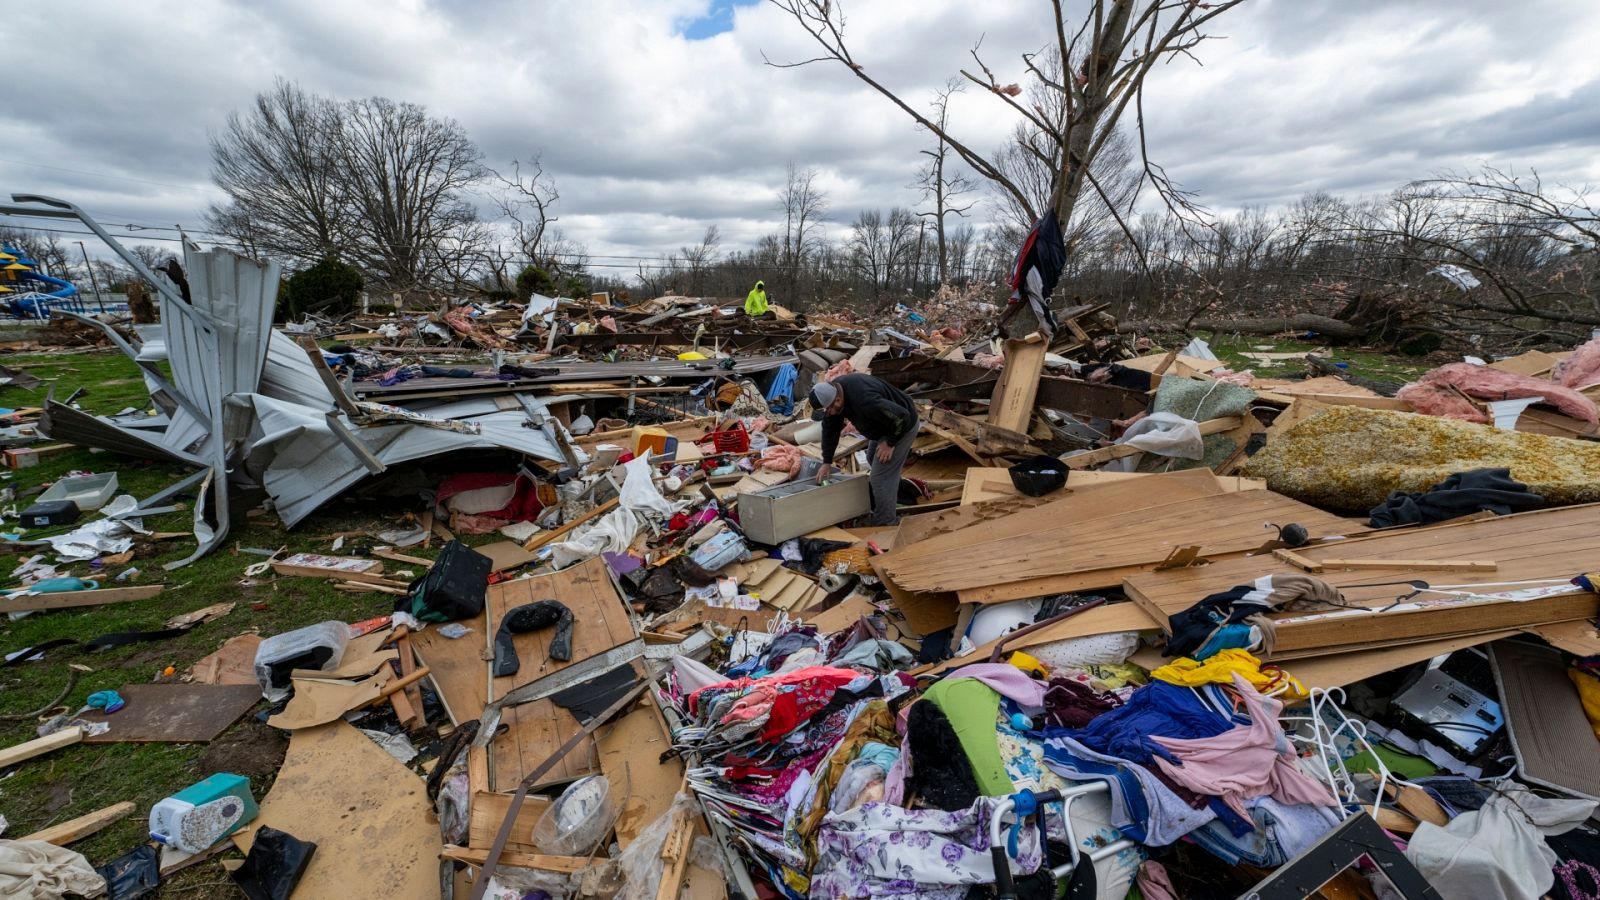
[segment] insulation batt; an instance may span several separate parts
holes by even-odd
[[[1552,382],[1467,363],[1454,363],[1428,372],[1417,382],[1403,388],[1395,395],[1421,413],[1479,423],[1488,423],[1487,416],[1449,389],[1453,386],[1471,397],[1487,401],[1540,397],[1566,415],[1596,425],[1600,415],[1594,403],[1573,389]]]
[[[1551,378],[1560,385],[1577,390],[1600,384],[1600,338],[1595,338],[1577,348],[1571,355],[1560,361],[1552,368]]]

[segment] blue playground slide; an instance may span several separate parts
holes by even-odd
[[[4,246],[0,248],[0,285],[10,290],[0,294],[0,301],[11,314],[20,318],[48,318],[52,301],[76,300],[79,291],[70,282],[38,272],[37,263],[27,258],[16,247]],[[14,297],[10,294],[23,295]]]

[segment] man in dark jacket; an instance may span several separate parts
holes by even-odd
[[[823,464],[817,475],[819,483],[829,474],[846,419],[870,442],[867,451],[871,463],[870,480],[873,525],[892,525],[899,521],[896,504],[901,473],[919,429],[916,407],[911,398],[897,388],[878,378],[860,373],[844,375],[815,386],[809,395],[814,419],[823,423],[822,452]]]

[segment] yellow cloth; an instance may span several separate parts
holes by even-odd
[[[1569,668],[1568,674],[1578,691],[1585,714],[1597,739],[1600,739],[1600,679],[1577,668]]]
[[[758,316],[768,312],[768,299],[763,286],[759,283],[748,293],[744,306],[744,310],[748,315]]]
[[[1234,673],[1240,674],[1259,691],[1265,694],[1287,684],[1287,689],[1281,697],[1286,700],[1305,699],[1308,694],[1303,684],[1280,668],[1270,665],[1263,667],[1259,659],[1246,651],[1238,649],[1225,649],[1202,662],[1189,658],[1179,658],[1150,672],[1151,677],[1177,685],[1194,687],[1212,683],[1230,684]]]

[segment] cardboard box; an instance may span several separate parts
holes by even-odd
[[[839,477],[825,485],[818,485],[810,479],[787,483],[739,496],[738,505],[741,527],[750,539],[763,544],[774,545],[870,512],[871,504],[869,480],[866,475]]]

